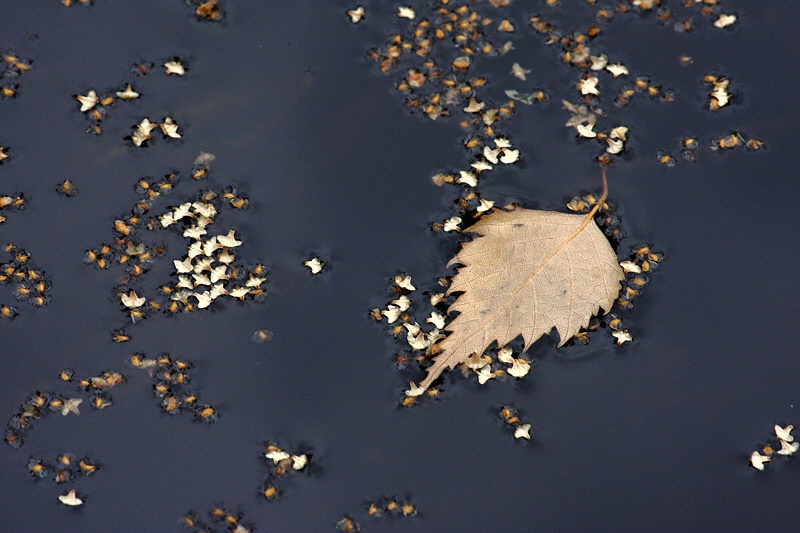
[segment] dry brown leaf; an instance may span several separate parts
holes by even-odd
[[[500,211],[483,217],[466,231],[481,235],[466,243],[448,265],[462,264],[448,290],[448,294],[463,292],[448,311],[461,313],[445,328],[451,333],[432,349],[436,354],[421,387],[425,390],[446,369],[452,369],[474,353],[481,353],[495,340],[501,347],[522,334],[526,350],[534,342],[555,328],[560,335],[560,347],[584,326],[600,308],[608,312],[619,292],[624,275],[609,242],[594,222],[593,215],[573,214],[519,208],[508,212]]]

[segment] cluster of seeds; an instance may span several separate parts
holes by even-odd
[[[447,174],[437,174],[431,178],[435,185],[440,186],[446,183],[464,185],[475,188],[478,183],[478,177],[482,172],[492,170],[495,165],[510,165],[518,162],[520,158],[520,151],[513,148],[510,140],[504,137],[497,137],[492,139],[493,147],[482,144],[477,138],[473,137],[465,141],[465,146],[473,154],[475,161],[470,164],[470,169],[458,171],[458,178]],[[479,111],[483,108],[483,103],[477,103],[473,98],[470,103]],[[484,204],[478,212],[487,211],[493,204]]]
[[[601,34],[601,28],[596,24],[591,24],[584,30],[580,30],[569,34],[559,29],[539,14],[534,14],[529,20],[531,26],[536,33],[545,37],[544,44],[548,46],[556,45],[560,48],[558,55],[561,60],[579,71],[581,75],[574,86],[587,104],[596,104],[600,93],[598,86],[600,74],[611,75],[614,79],[630,75],[629,68],[618,62],[611,62],[607,54],[600,52],[593,54],[590,43]],[[633,83],[621,85],[615,103],[621,107],[628,105],[636,93],[642,93],[665,102],[671,102],[674,98],[672,90],[664,88],[659,84],[654,82],[646,75],[641,75],[633,79]],[[608,20],[598,16],[599,23]]]
[[[0,52],[0,99],[8,99],[15,98],[18,93],[19,85],[18,81],[24,73],[32,69],[32,61],[27,59],[21,58],[15,53],[11,51]],[[0,145],[0,166],[9,156],[8,151],[9,147]],[[0,196],[0,211],[4,207],[3,200],[9,198]],[[5,220],[0,214],[0,224]]]
[[[305,450],[290,454],[273,442],[267,442],[265,446],[264,456],[267,460],[268,466],[267,478],[259,491],[266,500],[271,501],[279,498],[282,492],[274,485],[278,479],[284,478],[294,472],[301,472],[306,471],[312,455],[310,450]],[[180,523],[196,532],[209,532],[216,531],[213,526],[218,525],[225,527],[227,531],[235,533],[248,533],[255,530],[254,525],[243,523],[243,515],[241,511],[234,512],[220,504],[213,507],[208,513],[212,526],[207,525],[195,512],[189,512],[181,517]]]
[[[80,112],[84,114],[89,123],[85,131],[92,134],[101,135],[103,131],[99,124],[108,117],[113,107],[120,102],[128,102],[140,98],[141,94],[134,89],[131,83],[127,83],[123,88],[107,91],[98,91],[92,88],[88,89],[85,94],[78,94],[73,96],[78,102]],[[135,126],[133,134],[129,137],[136,146],[140,146],[151,138],[150,133],[154,128],[160,128],[165,137],[181,138],[177,131],[178,126],[171,117],[166,117],[161,123],[151,123],[146,117],[139,125]],[[172,75],[183,76],[187,70],[179,57],[175,57],[163,63],[165,75]],[[154,68],[153,63],[144,62],[134,65],[132,72],[138,76],[148,75]]]
[[[212,524],[223,526],[226,531],[233,533],[249,533],[255,530],[254,525],[243,522],[243,513],[239,511],[232,511],[224,506],[222,503],[211,508],[207,513]],[[208,525],[194,512],[189,512],[181,517],[180,524],[186,527],[197,533],[210,533],[218,530],[213,527]]]
[[[482,385],[490,380],[508,375],[518,379],[525,377],[530,372],[533,363],[527,354],[515,354],[510,346],[504,346],[493,350],[489,350],[482,354],[475,353],[460,364],[462,375],[467,376],[471,373],[475,373],[478,383]],[[407,394],[414,394],[413,385]]]
[[[430,304],[431,312],[424,322],[425,327],[419,324],[409,312],[413,302],[409,296],[417,289],[412,283],[411,276],[404,273],[399,273],[391,280],[390,291],[395,298],[388,302],[385,309],[375,308],[370,311],[370,315],[375,321],[380,323],[385,319],[391,333],[397,338],[404,338],[410,349],[395,356],[395,363],[400,369],[405,370],[411,365],[419,366],[427,362],[429,358],[426,349],[443,337],[441,330],[445,323],[446,296],[443,292],[431,293],[426,293]],[[406,396],[402,402],[403,407],[407,407],[417,402],[416,397]],[[437,397],[439,392],[435,389],[429,389],[426,393],[432,397]],[[446,284],[447,280],[443,279],[439,281]]]
[[[509,139],[497,131],[501,121],[514,115],[514,99],[545,101],[548,95],[542,90],[534,90],[527,96],[517,92],[507,95],[513,99],[503,103],[495,103],[479,94],[486,85],[486,79],[469,74],[478,58],[503,55],[513,48],[510,41],[498,48],[492,42],[500,35],[514,33],[515,27],[507,18],[498,22],[482,12],[483,6],[463,4],[442,0],[433,5],[425,18],[419,16],[412,8],[398,8],[398,20],[409,21],[405,30],[388,36],[386,46],[370,51],[368,56],[379,62],[381,72],[389,73],[396,66],[405,71],[397,84],[398,91],[404,95],[406,106],[413,111],[419,110],[432,119],[457,113],[462,117],[460,124],[467,132],[464,146],[475,159],[468,170],[435,175],[432,180],[438,185],[449,183],[460,186],[461,195],[455,202],[459,214],[431,225],[435,231],[458,232],[462,226],[464,212],[471,210],[476,217],[492,208],[495,202],[481,197],[476,190],[480,174],[498,165],[515,164],[519,159],[519,151],[513,148]],[[363,8],[347,12],[354,22],[360,21],[364,14]],[[519,67],[513,71],[521,80],[527,72]]]
[[[233,262],[237,259],[233,250],[241,245],[242,241],[236,239],[234,230],[229,230],[227,234],[213,236],[203,239],[207,232],[206,227],[213,223],[217,211],[212,202],[217,196],[215,192],[213,199],[206,195],[206,201],[187,202],[176,207],[159,218],[160,224],[165,228],[179,222],[183,224],[183,236],[192,240],[184,257],[173,261],[178,282],[174,284],[162,285],[161,290],[171,301],[180,303],[184,309],[191,311],[192,302],[188,298],[194,298],[197,302],[197,309],[208,308],[218,297],[228,297],[242,301],[248,299],[263,300],[266,294],[262,286],[266,280],[267,269],[260,263],[248,268]]]
[[[643,16],[654,15],[657,23],[665,25],[671,22],[675,22],[675,30],[680,32],[689,31],[694,25],[692,15],[713,19],[713,25],[718,28],[724,28],[734,23],[737,17],[733,15],[726,14],[721,11],[722,0],[681,0],[680,7],[682,9],[680,13],[674,13],[668,8],[662,5],[662,0],[618,0],[614,6],[598,6],[595,12],[595,16],[599,23],[613,19],[615,15],[630,13],[636,13]],[[507,5],[510,0],[488,0],[493,5]],[[559,5],[560,0],[545,0],[546,5],[552,8]],[[587,4],[592,6],[597,5],[597,0],[585,0]],[[687,18],[679,18],[688,14]]]
[[[214,423],[220,415],[211,405],[200,403],[198,395],[189,388],[191,378],[189,373],[193,366],[192,361],[174,359],[167,353],[160,354],[154,359],[145,357],[146,355],[137,353],[131,356],[129,360],[130,364],[136,368],[146,370],[152,378],[153,382],[152,390],[160,408],[169,415],[177,415],[184,412],[190,412],[194,414],[196,420],[206,423]]]
[[[112,404],[112,397],[106,393],[105,390],[125,382],[125,378],[121,373],[112,371],[105,371],[97,376],[87,377],[77,380],[78,387],[84,391],[92,393],[89,399],[89,403],[92,408],[96,410],[104,409]],[[70,369],[64,369],[59,373],[59,377],[62,381],[71,382],[74,380],[74,370]]]
[[[625,148],[625,142],[627,141],[629,128],[625,126],[617,126],[606,132],[595,132],[594,128],[597,118],[599,109],[583,104],[576,105],[564,100],[562,103],[563,107],[570,112],[571,116],[569,120],[565,123],[565,126],[574,128],[578,138],[589,139],[593,139],[599,143],[603,150],[600,155],[608,161],[608,155],[617,155],[623,152]]]
[[[504,405],[499,410],[499,416],[506,428],[513,430],[514,439],[523,439],[530,440],[531,438],[530,434],[531,424],[522,422],[517,409],[511,405]]]
[[[723,135],[714,137],[708,140],[707,144],[710,151],[726,151],[740,148],[744,148],[749,151],[757,151],[762,150],[765,146],[765,142],[755,137],[749,136],[741,132],[733,131]],[[680,154],[682,159],[691,162],[697,161],[698,157],[697,152],[701,145],[701,139],[695,136],[683,136],[678,141]],[[669,150],[659,150],[657,153],[657,159],[659,163],[671,168],[677,164],[678,159]]]
[[[644,287],[649,281],[652,274],[659,268],[666,256],[663,252],[652,249],[650,245],[644,244],[638,244],[631,247],[631,254],[629,259],[620,263],[626,276],[616,304],[621,309],[631,309],[633,305],[633,300],[640,295]]]
[[[393,497],[383,497],[367,502],[367,506],[366,513],[368,517],[377,519],[385,517],[399,517],[412,518],[418,515],[418,510],[416,505],[410,497],[402,498]],[[333,525],[337,530],[343,533],[353,533],[361,531],[361,525],[357,520],[349,515],[345,515]]]
[[[617,95],[614,99],[615,106],[620,107],[625,107],[632,102],[636,94],[642,94],[647,96],[652,100],[656,100],[665,103],[673,102],[675,98],[675,94],[673,90],[669,88],[664,88],[659,84],[653,83],[649,77],[645,75],[636,77],[631,84],[623,84],[620,88]]]
[[[514,101],[496,105],[478,97],[478,90],[486,85],[486,78],[470,76],[470,70],[480,56],[494,56],[511,50],[511,42],[499,50],[492,42],[494,36],[515,31],[509,20],[502,20],[496,28],[492,18],[481,13],[478,6],[459,4],[445,0],[440,0],[431,7],[430,17],[418,19],[413,9],[399,7],[397,18],[409,20],[404,31],[389,35],[385,46],[370,51],[367,56],[377,61],[381,72],[388,73],[396,66],[405,69],[396,89],[404,96],[406,107],[413,112],[419,111],[433,120],[459,112],[463,116],[462,127],[473,131],[483,139],[494,137],[494,124],[513,115]],[[355,9],[348,13],[353,19]]]
[[[161,197],[170,193],[180,180],[177,172],[166,174],[161,181],[154,181],[149,178],[142,178],[137,182],[135,187],[136,191],[143,195],[134,205],[129,213],[116,219],[113,224],[115,236],[113,243],[109,244],[105,243],[96,248],[87,250],[84,259],[84,263],[102,269],[106,269],[115,263],[126,267],[129,279],[140,275],[146,271],[148,265],[156,258],[165,254],[167,250],[166,243],[158,243],[151,245],[133,239],[137,229],[148,227],[145,220],[141,218],[149,212],[154,202]]]
[[[43,271],[31,262],[29,252],[13,244],[6,244],[4,250],[10,257],[9,261],[0,264],[0,285],[14,285],[13,295],[19,301],[38,307],[46,305],[50,300],[49,290],[51,283]],[[17,308],[0,303],[0,318],[12,319],[18,315]],[[4,197],[0,197],[0,203]]]
[[[559,58],[579,72],[575,88],[581,98],[576,104],[562,99],[563,107],[570,112],[571,116],[565,126],[575,128],[578,138],[596,139],[601,144],[605,152],[604,157],[621,154],[625,149],[624,143],[627,139],[628,127],[618,125],[604,132],[595,132],[594,128],[598,118],[607,116],[600,104],[600,75],[609,76],[614,79],[630,75],[628,68],[618,62],[611,62],[607,54],[602,52],[593,53],[590,43],[602,32],[597,24],[592,24],[585,30],[571,33],[569,37],[540,15],[533,15],[530,19],[531,27],[539,34],[545,37],[544,44],[548,46],[556,45],[560,47]],[[651,99],[658,99],[663,102],[672,102],[674,98],[674,91],[652,81],[647,75],[639,75],[630,83],[623,83],[619,88],[614,103],[619,107],[628,106],[637,93],[645,94]]]
[[[87,477],[99,470],[100,466],[94,461],[85,456],[78,460],[74,454],[64,453],[56,457],[54,464],[49,464],[38,458],[30,458],[27,464],[27,468],[29,472],[36,480],[48,478],[52,476],[53,481],[57,484],[69,483],[75,480],[77,476]]]
[[[467,169],[455,172],[441,173],[432,176],[432,182],[439,187],[448,184],[459,188],[459,197],[454,200],[454,208],[458,214],[439,222],[431,223],[431,229],[436,232],[460,232],[465,219],[473,221],[492,210],[497,202],[482,197],[476,189],[482,175],[498,166],[515,165],[520,159],[520,151],[514,148],[510,140],[504,136],[498,136],[484,143],[478,135],[469,135],[463,144],[474,160]],[[477,104],[473,98],[470,105],[476,104],[475,108],[482,108],[483,103]],[[504,206],[508,208],[513,206]]]
[[[609,313],[601,317],[592,317],[588,325],[573,336],[571,342],[578,345],[584,345],[588,344],[589,340],[588,334],[598,330],[603,326],[608,328],[611,336],[614,338],[617,345],[621,345],[627,342],[633,341],[633,338],[629,331],[624,325],[622,319],[615,313]]]
[[[32,68],[32,61],[18,57],[16,54],[10,51],[7,51],[0,54],[0,99],[9,99],[17,97],[19,85],[17,81],[24,73]],[[6,153],[8,147],[0,146],[0,164],[10,156]]]
[[[152,137],[151,133],[155,130],[160,130],[164,139],[179,139],[183,136],[178,132],[179,125],[170,117],[166,117],[160,122],[152,122],[147,118],[142,119],[142,121],[134,126],[132,134],[126,138],[130,140],[137,147],[147,146]]]
[[[614,338],[617,345],[621,345],[627,342],[631,342],[633,338],[629,331],[624,326],[622,320],[614,313],[610,313],[602,317],[602,321],[609,329],[612,337]]]
[[[23,446],[25,433],[32,428],[34,420],[38,420],[50,411],[58,411],[65,416],[71,412],[77,415],[81,413],[78,407],[84,399],[78,398],[68,398],[57,393],[37,391],[27,398],[25,402],[21,405],[18,413],[11,416],[4,434],[4,442],[15,449]]]
[[[596,24],[592,24],[587,31],[567,34],[537,13],[530,18],[531,25],[536,32],[545,36],[545,45],[560,44],[562,60],[582,71],[576,86],[582,98],[578,103],[563,102],[572,115],[567,125],[575,128],[579,137],[592,138],[607,143],[606,153],[617,154],[623,151],[627,127],[619,137],[612,134],[619,131],[618,126],[607,133],[597,133],[593,131],[596,117],[605,116],[605,112],[599,106],[598,72],[607,71],[615,78],[629,75],[628,69],[619,63],[611,63],[603,52],[593,55],[588,43],[602,32]],[[598,24],[612,20],[615,15],[634,12],[646,17],[653,14],[660,24],[674,23],[676,31],[691,31],[694,26],[694,14],[714,20],[713,25],[718,28],[726,28],[737,20],[736,16],[721,12],[721,0],[685,0],[680,7],[686,12],[682,15],[675,14],[658,0],[628,0],[617,2],[613,9],[601,7],[595,12]],[[614,102],[617,107],[627,106],[638,92],[666,102],[674,101],[674,91],[651,81],[647,75],[639,75],[631,83],[622,85]],[[708,103],[709,109],[715,111],[730,104],[735,95],[729,92],[730,77],[715,73],[708,73],[703,80],[710,88]],[[755,138],[747,140],[740,134],[734,132],[711,140],[711,150],[730,149],[742,145],[754,150],[760,149],[764,142]],[[670,168],[676,164],[676,158],[667,150],[658,151],[657,160]],[[681,148],[681,155],[687,160],[696,161],[695,146],[690,142]],[[683,55],[680,59],[682,65],[691,64],[693,58]]]
[[[126,273],[115,292],[123,310],[135,324],[153,312],[178,313],[208,308],[220,296],[240,301],[249,300],[261,301],[267,296],[263,286],[266,281],[267,271],[263,264],[245,266],[236,262],[236,249],[243,243],[235,237],[234,229],[220,235],[206,236],[222,208],[243,209],[248,206],[249,199],[231,186],[220,191],[207,190],[198,192],[196,199],[166,209],[161,215],[145,219],[155,201],[172,191],[180,180],[177,172],[173,172],[156,182],[144,177],[137,182],[135,189],[143,195],[128,214],[114,221],[115,241],[87,251],[85,262],[100,268],[108,268],[113,264],[124,266]],[[185,255],[173,261],[173,281],[160,286],[160,297],[150,299],[140,295],[135,285],[138,279],[148,272],[153,261],[167,253],[167,245],[163,242],[146,242],[140,238],[144,232],[158,232],[167,228],[179,229],[184,238],[189,240]],[[195,162],[192,174],[195,181],[207,177],[212,154],[202,154]]]
[[[794,436],[790,434],[794,428],[792,424],[785,427],[776,424],[774,427],[775,438],[771,439],[760,448],[760,450],[753,451],[749,458],[751,466],[758,470],[763,471],[766,463],[771,461],[775,455],[787,457],[794,455],[800,448],[800,443],[794,441]],[[777,447],[781,448],[776,451]]]
[[[683,9],[678,14],[664,5],[661,0],[625,0],[617,3],[614,9],[600,8],[597,12],[597,20],[609,20],[616,14],[634,12],[646,15],[654,15],[657,23],[661,25],[672,24],[675,32],[690,32],[695,28],[694,17],[698,16],[704,19],[713,20],[713,26],[720,29],[726,28],[734,23],[738,18],[734,15],[725,13],[721,11],[722,0],[682,0],[679,7]],[[596,0],[587,0],[589,4],[594,4]]]
[[[108,117],[111,109],[120,101],[126,102],[139,98],[140,94],[133,89],[130,83],[123,89],[99,94],[96,90],[90,89],[84,94],[78,94],[73,96],[78,101],[80,113],[81,111],[89,122],[85,132],[97,135],[103,134],[100,125],[101,121]]]
[[[260,493],[266,500],[271,501],[280,497],[281,492],[275,484],[279,480],[295,472],[305,472],[309,464],[312,454],[311,450],[301,446],[295,453],[289,453],[285,451],[276,443],[268,441],[265,445],[265,451],[264,456],[267,461],[268,470],[266,478],[259,490]]]
[[[0,64],[0,99],[16,98],[19,86],[18,81],[25,72],[31,70],[32,64],[31,60],[21,58],[11,51],[7,51],[0,54],[1,59]],[[0,154],[2,154],[2,149],[0,149]],[[0,155],[0,160],[2,160],[2,155]]]
[[[716,111],[729,104],[734,95],[728,92],[728,88],[730,84],[730,79],[726,76],[714,73],[709,73],[704,76],[703,83],[711,88],[711,92],[708,98],[709,110]]]
[[[617,154],[623,151],[626,131],[616,137],[612,134],[619,126],[608,133],[594,133],[593,128],[597,117],[606,116],[599,104],[599,72],[608,72],[615,78],[627,76],[629,72],[623,64],[610,63],[605,53],[593,54],[588,43],[602,32],[594,23],[586,31],[569,34],[558,29],[541,15],[533,15],[530,22],[535,31],[546,36],[545,44],[551,45],[556,44],[561,46],[560,58],[565,62],[577,68],[581,74],[576,86],[582,98],[578,103],[563,102],[572,115],[567,125],[575,127],[579,137],[594,138],[609,144],[605,151],[609,154]],[[690,16],[677,20],[672,12],[657,1],[637,0],[619,2],[612,10],[601,6],[595,14],[599,23],[610,21],[614,15],[635,12],[647,16],[653,12],[660,24],[674,22],[677,30],[688,31],[693,27],[693,20]],[[652,98],[671,103],[674,99],[674,91],[654,82],[646,75],[641,75],[619,87],[614,103],[618,107],[628,106],[637,93],[645,94]],[[720,12],[721,0],[686,0],[682,6],[685,10],[715,19],[714,26],[722,29],[736,22],[736,16]],[[711,73],[704,77],[704,82],[712,88],[707,102],[711,110],[717,110],[729,104],[733,95],[728,91],[729,77]],[[675,158],[663,150],[659,155],[659,161],[668,166],[675,165]],[[718,138],[719,148],[731,148],[737,145],[735,138]],[[685,158],[693,161],[694,153],[690,149],[682,151]],[[680,60],[683,65],[691,64],[692,58],[684,55]],[[762,141],[757,141],[753,145],[756,150]]]
[[[367,503],[367,514],[371,517],[375,518],[399,516],[409,518],[417,516],[418,512],[417,506],[410,497],[400,498],[394,496],[390,497],[382,497]]]
[[[753,151],[757,151],[765,147],[765,142],[754,137],[749,137],[742,133],[734,131],[711,139],[709,146],[712,151],[719,151],[733,149],[740,147],[744,147],[748,150]]]
[[[23,192],[15,193],[11,195],[0,195],[0,224],[4,223],[7,219],[2,213],[4,210],[11,209],[22,209],[26,206],[26,202]],[[0,147],[0,161],[2,161],[2,147]]]
[[[34,421],[41,418],[50,412],[60,412],[64,417],[72,413],[76,415],[80,414],[79,406],[83,403],[84,398],[76,397],[70,397],[66,394],[50,391],[35,391],[20,406],[19,411],[10,418],[4,436],[4,442],[14,448],[22,447],[25,433],[32,428]],[[97,376],[84,378],[77,381],[78,389],[91,393],[88,398],[90,405],[97,410],[102,409],[111,404],[111,398],[104,391],[125,381],[124,376],[117,372],[105,371]],[[59,372],[59,380],[65,383],[70,383],[74,381],[74,370],[66,369]]]
[[[421,88],[426,81],[435,81],[438,86],[443,85],[463,94],[471,92],[471,88],[459,85],[458,78],[463,76],[470,65],[472,56],[478,54],[489,55],[497,53],[486,32],[492,24],[492,20],[466,5],[456,5],[448,0],[440,0],[432,6],[431,19],[423,18],[416,22],[417,17],[413,9],[402,7],[398,9],[398,19],[408,19],[407,28],[403,33],[388,35],[386,46],[368,51],[368,57],[378,61],[382,72],[388,73],[396,66],[409,63],[423,68],[411,68],[408,72],[411,76],[409,87],[398,86],[401,91]],[[450,64],[446,71],[440,70],[431,58],[440,48],[445,49],[445,53],[449,52]],[[352,17],[359,10],[352,10],[348,14]],[[364,13],[362,7],[360,14]]]

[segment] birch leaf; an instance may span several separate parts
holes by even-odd
[[[592,218],[585,215],[526,209],[517,209],[507,212],[501,211],[483,217],[466,231],[478,234],[477,238],[466,243],[448,265],[462,265],[448,289],[448,294],[463,292],[450,307],[449,312],[459,312],[446,329],[451,333],[432,349],[436,354],[421,387],[426,388],[446,369],[452,369],[475,353],[480,354],[495,340],[501,347],[521,335],[524,341],[524,350],[555,327],[560,337],[559,347],[564,344],[601,309],[608,313],[619,292],[624,275],[611,246]]]

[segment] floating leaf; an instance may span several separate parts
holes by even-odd
[[[446,328],[451,333],[431,350],[436,354],[421,387],[426,388],[446,369],[451,369],[474,354],[481,354],[494,340],[502,347],[521,334],[526,349],[535,341],[555,328],[560,335],[560,347],[583,327],[587,326],[590,318],[601,308],[606,312],[612,307],[624,276],[609,242],[594,222],[593,213],[582,215],[519,208],[514,210],[497,212],[483,217],[466,231],[481,235],[466,243],[448,265],[463,264],[448,290],[448,294],[463,292],[448,311],[459,313]]]

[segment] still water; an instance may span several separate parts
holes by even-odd
[[[383,74],[365,54],[408,25],[396,17],[398,3],[365,1],[366,19],[354,25],[344,12],[356,6],[342,2],[226,0],[221,23],[198,22],[184,1],[97,0],[91,7],[42,0],[4,3],[0,20],[0,50],[33,62],[17,80],[17,98],[0,100],[0,143],[11,156],[0,165],[0,195],[24,192],[27,209],[3,211],[0,241],[23,247],[51,282],[48,305],[38,308],[14,301],[13,286],[0,286],[0,302],[14,305],[21,314],[13,320],[0,319],[0,411],[6,421],[35,390],[89,398],[57,377],[61,369],[74,368],[78,377],[121,371],[127,382],[108,391],[114,405],[93,411],[84,400],[80,416],[52,413],[34,422],[21,449],[0,448],[1,514],[5,531],[172,531],[189,510],[203,517],[219,504],[259,531],[330,531],[347,514],[370,531],[684,530],[783,528],[797,520],[798,462],[778,457],[761,473],[748,466],[748,455],[770,438],[773,424],[800,424],[800,343],[795,334],[798,184],[798,6],[790,2],[724,1],[722,11],[739,15],[736,24],[721,31],[698,14],[689,34],[631,12],[603,24],[596,46],[610,57],[674,90],[675,102],[664,103],[639,95],[625,109],[613,106],[614,90],[600,96],[614,123],[630,127],[630,139],[610,170],[611,195],[627,235],[618,248],[622,260],[632,244],[646,241],[668,257],[624,320],[635,341],[617,347],[603,330],[586,345],[557,349],[555,336],[533,346],[534,371],[523,380],[478,384],[456,372],[445,377],[443,398],[407,410],[397,407],[409,380],[421,374],[396,370],[392,358],[403,346],[368,315],[391,299],[388,280],[400,272],[411,274],[418,291],[435,291],[459,236],[431,231],[431,224],[455,215],[456,189],[432,185],[431,175],[469,167],[460,119],[409,113],[396,89],[405,67]],[[133,187],[142,176],[157,179],[174,170],[184,178],[159,209],[193,199],[197,190],[233,186],[250,198],[247,210],[225,210],[223,227],[236,229],[244,264],[264,263],[270,271],[264,303],[225,301],[204,312],[153,316],[133,326],[113,293],[125,272],[118,267],[102,271],[83,264],[85,252],[113,239],[113,224],[142,196]],[[476,1],[475,10],[514,22],[513,50],[501,57],[476,59],[474,68],[488,80],[486,97],[501,101],[504,89],[545,88],[551,100],[532,106],[520,104],[502,129],[522,152],[522,163],[487,175],[478,188],[484,198],[561,211],[572,196],[599,189],[596,145],[576,139],[560,100],[577,101],[577,73],[527,23],[533,13],[547,15],[567,33],[595,22],[596,5],[515,0],[501,11]],[[135,351],[192,360],[191,389],[221,414],[211,425],[161,411],[148,374],[125,363]],[[265,441],[312,454],[308,469],[277,481],[282,497],[267,502],[259,492],[270,468],[263,455]],[[31,457],[51,464],[63,452],[93,459],[100,471],[64,485],[32,478],[26,465]],[[121,90],[130,82],[142,97],[111,108],[100,136],[84,133],[88,124],[73,96]],[[159,121],[169,115],[179,123],[183,137],[136,148],[124,139],[145,116]],[[729,108],[709,112],[703,76],[711,71],[729,76],[734,97]],[[366,503],[385,497],[413,500],[419,515],[370,518]],[[711,151],[708,142],[733,130],[766,141],[764,150]],[[511,403],[534,428],[531,442],[513,439],[496,412]],[[199,152],[214,153],[209,181],[195,182],[188,175]],[[170,261],[160,261],[141,285],[150,291],[170,279]],[[695,163],[681,159],[678,138],[700,137]],[[189,69],[184,77],[163,75],[161,64],[178,56]],[[67,509],[56,498],[74,487],[85,504]],[[302,262],[316,255],[327,263],[321,275],[312,276]],[[68,178],[80,189],[74,198],[57,194],[54,186]],[[507,74],[515,61],[532,71],[525,84]],[[133,340],[116,345],[110,332],[123,326]],[[673,169],[658,162],[659,149],[677,156]],[[420,19],[431,12],[427,2],[410,3]],[[272,331],[272,341],[254,343],[253,331]],[[170,250],[180,250],[180,236],[164,234]],[[153,62],[152,73],[134,74],[133,65]]]

